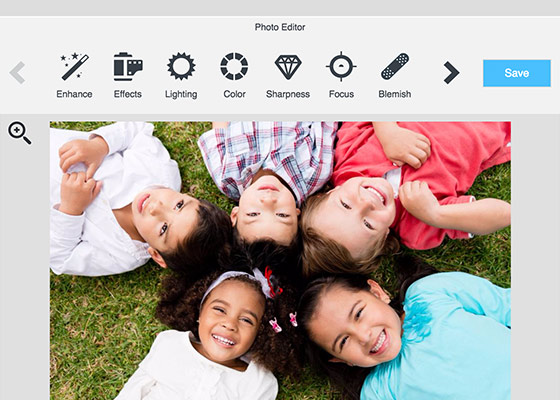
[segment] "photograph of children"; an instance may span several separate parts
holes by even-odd
[[[315,399],[338,398],[386,399],[505,398],[510,397],[511,151],[511,124],[507,122],[342,122],[338,121],[146,122],[53,122],[50,131],[50,349],[51,399]]]

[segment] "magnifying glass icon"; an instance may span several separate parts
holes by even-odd
[[[10,124],[8,128],[8,132],[10,136],[16,139],[22,138],[23,136],[23,140],[30,146],[32,142],[25,135],[26,129],[23,123],[19,122],[20,121],[15,121]]]

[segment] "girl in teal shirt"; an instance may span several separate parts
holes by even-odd
[[[438,273],[431,267],[408,260],[409,271],[401,271],[401,276],[408,276],[401,286],[401,298],[391,302],[386,292],[374,281],[358,276],[323,277],[312,282],[303,294],[297,314],[299,323],[303,326],[311,340],[309,352],[312,364],[322,368],[349,398],[389,400],[486,399],[500,400],[510,398],[510,356],[511,316],[510,289],[503,289],[482,278],[459,272]]]

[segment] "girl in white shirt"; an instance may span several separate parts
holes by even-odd
[[[289,299],[278,286],[272,287],[266,277],[255,270],[251,272],[231,271],[211,274],[186,289],[175,276],[168,277],[158,311],[158,316],[164,323],[185,331],[172,330],[161,332],[155,340],[149,353],[118,395],[116,400],[184,400],[237,399],[258,400],[275,399],[278,391],[277,381],[272,372],[296,373],[300,362],[290,350],[295,327],[288,324],[281,325],[285,319],[273,313],[279,310],[278,303]],[[293,324],[297,324],[293,316]]]
[[[178,166],[158,139],[152,135],[153,125],[141,122],[129,122],[104,126],[90,133],[55,129],[50,130],[50,266],[54,273],[93,276],[107,275],[127,272],[144,264],[151,258],[160,265],[188,275],[194,279],[202,273],[200,265],[211,265],[221,251],[231,239],[231,225],[228,215],[215,205],[180,192],[181,182]]]

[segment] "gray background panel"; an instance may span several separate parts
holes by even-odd
[[[48,145],[48,129],[50,120],[204,120],[253,119],[248,115],[174,115],[170,116],[146,115],[53,115],[0,115],[0,394],[0,399],[47,399],[49,395],[49,272]],[[560,281],[560,214],[559,210],[560,198],[560,117],[556,115],[524,116],[490,115],[335,115],[263,115],[259,119],[398,120],[512,120],[512,126],[512,325],[512,399],[560,398],[560,343],[560,292],[558,288]],[[33,143],[30,147],[21,139],[13,139],[7,133],[7,127],[13,120],[20,120],[27,125],[27,135]]]

